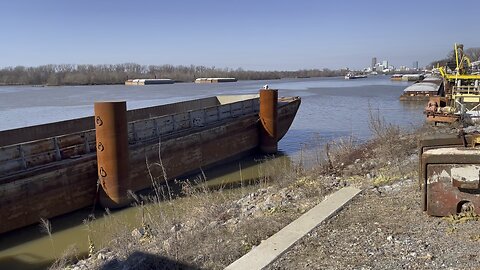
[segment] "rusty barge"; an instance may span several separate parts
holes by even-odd
[[[433,77],[427,77],[423,81],[419,81],[411,85],[404,89],[403,94],[399,97],[400,101],[428,101],[432,97],[440,96],[443,91],[443,81],[441,78]]]
[[[266,136],[274,139],[274,145],[263,142],[266,152],[276,149],[276,142],[286,134],[296,114],[301,102],[299,97],[279,98],[276,94],[269,97],[275,101],[274,111],[265,117],[261,117],[261,104],[259,95],[221,96],[200,99],[140,109],[125,111],[126,147],[128,151],[127,157],[129,170],[127,187],[106,181],[111,181],[109,168],[101,166],[100,152],[109,147],[108,143],[99,141],[98,127],[105,119],[94,116],[59,122],[4,131],[0,131],[0,234],[38,222],[40,218],[50,218],[92,205],[99,200],[107,208],[114,200],[111,193],[126,190],[138,191],[149,187],[153,184],[150,175],[164,176],[157,179],[172,179],[224,161],[245,155],[261,147],[265,136],[269,131],[261,127],[266,123],[274,122],[275,131]],[[159,152],[165,173],[157,166],[150,165],[159,162]]]

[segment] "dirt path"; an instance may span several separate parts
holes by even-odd
[[[295,245],[292,249],[275,262],[269,269],[480,269],[480,234],[478,222],[468,222],[461,224],[456,224],[441,218],[427,216],[420,208],[420,202],[421,194],[415,181],[407,179],[392,185],[367,190],[334,218],[322,225]]]

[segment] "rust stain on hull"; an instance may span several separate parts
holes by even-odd
[[[13,229],[36,223],[42,218],[48,218],[68,213],[76,209],[80,209],[92,205],[95,197],[97,177],[95,155],[81,160],[77,160],[72,164],[36,174],[27,176],[18,175],[11,181],[0,185],[0,233],[6,232]]]

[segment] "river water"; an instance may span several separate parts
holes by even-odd
[[[126,100],[128,109],[133,109],[216,95],[241,94],[255,93],[267,83],[271,89],[279,89],[279,96],[302,96],[302,104],[292,125],[286,136],[279,142],[280,157],[270,162],[279,162],[286,163],[297,162],[305,156],[305,149],[311,149],[310,145],[322,143],[344,137],[352,137],[360,141],[368,139],[372,133],[369,127],[370,114],[378,114],[388,122],[407,128],[413,128],[423,123],[424,119],[422,112],[424,104],[399,102],[398,97],[409,84],[405,82],[391,82],[387,76],[376,76],[364,79],[348,80],[341,78],[322,78],[288,79],[265,81],[242,81],[234,83],[208,84],[181,83],[168,85],[132,86],[86,86],[34,87],[26,86],[0,87],[0,130],[9,129],[93,115],[93,102],[108,100]],[[0,235],[0,269],[41,269],[45,267],[68,246],[74,244],[83,255],[87,250],[87,233],[82,222],[92,210],[86,209],[51,220],[53,233],[51,238],[41,231],[37,225]],[[259,173],[265,164],[250,156],[249,158],[205,171],[208,182],[221,183],[260,177]],[[129,208],[113,214],[135,220],[134,211]],[[102,218],[98,218],[91,226],[101,226]],[[97,209],[96,216],[103,216]]]

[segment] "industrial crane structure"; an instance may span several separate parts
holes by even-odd
[[[425,110],[427,116],[427,120],[434,123],[441,122],[453,123],[459,121],[473,121],[480,120],[480,85],[479,87],[480,75],[477,71],[477,62],[473,62],[464,52],[462,44],[455,44],[454,48],[455,60],[455,68],[452,70],[446,66],[437,68],[444,79],[443,93],[438,97],[432,97],[429,102]]]

